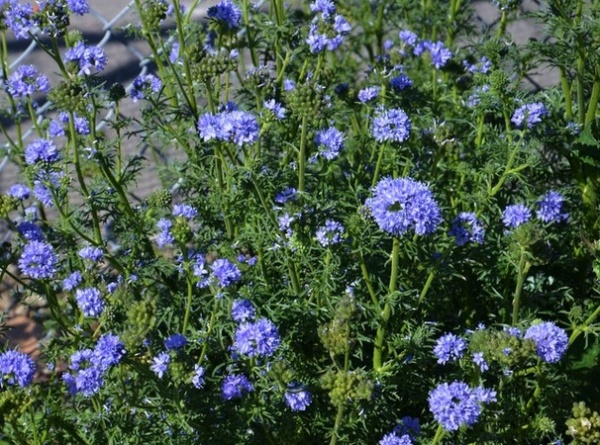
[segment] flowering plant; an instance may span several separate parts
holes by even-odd
[[[36,444],[57,443],[291,444],[338,443],[395,445],[457,443],[592,443],[600,436],[597,375],[600,256],[600,164],[597,152],[600,42],[596,37],[599,8],[581,0],[553,0],[535,13],[555,43],[512,44],[509,25],[517,16],[518,1],[495,1],[499,22],[483,29],[470,26],[472,6],[459,0],[388,2],[314,0],[306,5],[223,0],[209,7],[198,22],[199,1],[134,0],[138,16],[127,31],[148,44],[152,72],[143,72],[126,87],[105,73],[112,63],[104,50],[70,27],[70,17],[91,12],[87,0],[46,0],[36,5],[0,0],[2,156],[19,170],[18,181],[0,191],[0,215],[8,230],[0,255],[0,277],[12,286],[17,305],[43,302],[35,314],[45,333],[36,358],[5,344],[0,355],[0,443]],[[34,41],[54,62],[53,69],[31,65],[11,66],[8,39]],[[524,78],[544,63],[555,67],[560,82],[532,92],[523,88]],[[137,181],[156,171],[163,186],[141,196]],[[130,139],[145,146],[144,156],[129,156],[125,150]],[[134,104],[138,115],[124,116],[123,107]],[[42,112],[35,112],[42,97],[50,105]]]

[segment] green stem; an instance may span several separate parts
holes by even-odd
[[[596,80],[593,85],[592,92],[588,105],[588,109],[585,118],[585,122],[584,124],[586,128],[591,125],[595,118],[599,99],[600,95],[600,80]]]
[[[338,440],[338,434],[343,418],[345,405],[342,403],[338,405],[338,406],[333,433],[330,441],[330,445],[336,445]]]
[[[250,51],[252,62],[255,67],[259,66],[259,63],[253,38],[253,33],[252,35],[249,19],[249,15],[248,0],[242,0],[242,14],[244,22],[246,33],[248,40],[248,46]]]
[[[582,325],[576,327],[571,334],[569,338],[569,345],[572,345],[579,336],[580,334],[584,332],[590,324],[594,322],[594,321],[600,314],[600,304],[591,315],[586,319]]]
[[[499,26],[497,36],[501,38],[504,34],[506,29],[507,23],[507,11],[503,10],[501,15],[500,28]]]
[[[527,253],[525,248],[521,246],[521,251],[520,258],[517,271],[517,281],[515,289],[513,301],[512,320],[512,326],[517,326],[519,319],[519,312],[522,292],[524,281],[531,266],[531,263],[527,259]]]
[[[381,168],[383,157],[384,152],[386,148],[386,144],[382,142],[379,152],[378,156],[375,170],[372,181],[371,187],[374,187],[378,180]]]
[[[375,371],[381,369],[383,362],[383,346],[386,328],[391,314],[391,309],[390,300],[395,292],[399,269],[399,260],[400,242],[399,238],[394,237],[391,257],[392,259],[390,280],[388,294],[382,315],[380,324],[377,331],[374,347],[373,366]]]
[[[305,113],[302,118],[301,125],[301,137],[299,154],[298,161],[298,190],[301,194],[304,192],[305,184],[305,180],[304,175],[305,171],[306,155],[307,116]]]
[[[205,336],[202,350],[198,360],[198,364],[201,365],[207,353],[210,334],[212,333],[216,319],[216,314],[218,309],[219,299],[215,295],[214,297],[215,301],[214,301],[208,328]]]
[[[445,433],[445,431],[442,425],[440,424],[437,429],[431,445],[436,445],[440,442],[443,437]]]
[[[191,279],[189,270],[186,271],[187,279],[187,298],[183,324],[182,330],[182,334],[185,335],[187,331],[187,327],[189,322],[189,318],[191,311],[192,300],[193,292],[193,284]]]
[[[479,149],[481,146],[483,141],[484,119],[484,115],[483,113],[478,116],[477,129],[477,134],[476,138],[475,143],[476,148]]]
[[[565,102],[565,109],[568,120],[572,120],[573,116],[572,106],[571,89],[567,78],[566,73],[563,67],[559,67],[560,77],[561,86],[563,91],[563,95]]]

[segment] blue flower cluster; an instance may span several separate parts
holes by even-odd
[[[224,111],[214,115],[210,113],[203,114],[198,120],[197,127],[200,136],[205,142],[215,140],[226,142],[231,142],[241,147],[246,144],[250,144],[258,140],[258,136],[260,131],[260,127],[256,117],[249,113],[236,110],[231,111]]]
[[[165,339],[164,343],[166,350],[178,350],[184,348],[187,344],[187,338],[182,334],[178,333],[170,336]]]
[[[343,148],[345,137],[343,133],[334,127],[331,127],[317,132],[314,140],[317,147],[321,148],[319,155],[328,160],[333,160],[338,156],[341,149]]]
[[[239,299],[233,301],[231,312],[232,319],[237,323],[241,323],[247,321],[255,319],[256,310],[250,301],[246,299]]]
[[[312,398],[310,393],[302,383],[296,382],[292,382],[288,386],[287,390],[284,395],[284,399],[285,403],[291,410],[296,412],[301,411],[305,411],[308,406],[312,403]]]
[[[226,259],[217,259],[211,264],[211,268],[213,279],[220,287],[227,287],[237,282],[241,279],[241,272],[239,268],[233,263]]]
[[[86,349],[75,352],[70,359],[69,369],[75,373],[67,372],[62,377],[70,392],[73,396],[79,393],[86,397],[90,397],[97,393],[102,387],[104,383],[104,377],[107,371],[113,366],[119,363],[126,352],[125,347],[117,335],[111,334],[104,334],[98,341],[94,350],[90,349]]]
[[[152,74],[138,75],[134,80],[129,94],[133,102],[136,102],[141,99],[148,98],[150,93],[158,94],[162,87],[162,81],[156,76]]]
[[[406,113],[400,109],[389,109],[379,108],[376,113],[372,123],[371,130],[374,138],[379,142],[394,142],[401,143],[409,138],[411,129],[411,123]]]
[[[366,200],[366,205],[381,230],[394,236],[404,235],[408,230],[413,229],[417,235],[429,234],[435,231],[442,219],[440,210],[434,198],[432,193],[426,185],[411,178],[391,178],[387,177],[380,180],[375,187],[373,197]]]
[[[551,363],[555,363],[559,361],[566,351],[569,344],[569,340],[565,331],[551,322],[543,322],[534,325],[527,329],[523,338],[533,340],[536,345],[536,353],[544,362]]]
[[[539,207],[536,213],[537,219],[545,223],[551,223],[564,221],[568,219],[569,214],[563,212],[564,197],[559,193],[555,191],[550,191],[543,196],[541,196],[536,203]]]
[[[87,317],[99,317],[102,313],[104,309],[104,302],[100,295],[100,290],[94,287],[88,287],[90,288],[77,289],[75,293],[75,298],[78,306],[82,313]]]
[[[305,42],[309,45],[311,53],[318,53],[326,49],[330,51],[334,51],[341,45],[344,36],[348,34],[352,29],[350,25],[343,16],[336,14],[336,10],[332,1],[327,1],[317,0],[310,4],[311,11],[320,13],[309,26],[309,32]]]
[[[537,123],[541,122],[542,118],[548,114],[548,111],[543,103],[539,102],[532,103],[523,105],[516,109],[510,121],[518,127],[530,128],[534,127]]]
[[[378,96],[381,89],[381,87],[375,87],[377,86],[373,87],[369,87],[362,89],[358,92],[358,99],[361,103],[365,103],[369,102],[373,100]]]
[[[107,58],[103,49],[103,48],[96,46],[89,46],[80,41],[73,47],[68,49],[65,53],[66,61],[77,63],[79,70],[78,75],[85,74],[90,76],[92,68],[99,72],[103,71],[105,69],[107,62]]]
[[[324,225],[317,229],[316,234],[317,240],[321,246],[326,247],[336,244],[340,243],[345,230],[342,224],[334,220],[328,219]]]
[[[8,350],[0,354],[0,388],[2,385],[2,381],[6,381],[8,385],[13,385],[17,384],[22,387],[26,387],[32,383],[36,370],[36,365],[32,358],[21,352],[12,350]]]
[[[170,356],[168,352],[160,352],[157,356],[153,358],[153,362],[150,367],[153,372],[159,377],[157,378],[162,378],[167,371],[168,370],[168,366],[171,360]]]
[[[244,322],[239,325],[235,333],[235,338],[233,346],[236,351],[249,357],[269,357],[273,355],[280,344],[281,340],[276,326],[269,320],[265,318],[261,318],[254,322]]]
[[[410,436],[407,434],[400,436],[395,433],[396,432],[392,432],[385,435],[378,443],[380,445],[413,445],[413,443]]]
[[[41,162],[53,163],[59,159],[59,155],[57,147],[51,140],[43,139],[36,139],[29,144],[25,149],[25,161],[28,165],[32,165]]]
[[[456,431],[464,425],[468,427],[476,423],[482,411],[482,404],[487,404],[496,401],[496,392],[482,387],[470,388],[465,382],[455,381],[449,384],[445,383],[441,384],[430,392],[428,398],[429,408],[433,415],[435,420],[441,424],[446,431]]]
[[[44,93],[48,92],[50,88],[50,84],[47,76],[39,73],[35,66],[31,65],[20,65],[14,72],[10,74],[6,82],[6,89],[9,94],[15,98],[29,97],[36,92],[40,92]]]
[[[529,208],[522,204],[517,204],[513,205],[510,205],[506,207],[503,213],[502,220],[503,224],[509,229],[514,229],[525,223],[530,220],[531,216],[531,212]]]
[[[246,376],[242,374],[233,374],[226,376],[222,383],[222,396],[224,400],[231,400],[235,399],[240,398],[254,390],[254,386]]]
[[[65,129],[64,124],[68,124],[70,120],[70,115],[66,112],[61,112],[58,116],[58,121],[54,120],[51,121],[48,130],[48,134],[52,137],[65,136]],[[74,112],[73,114],[74,118],[74,122],[75,132],[80,135],[85,135],[90,134],[90,130],[89,123],[87,119],[78,115]]]
[[[456,245],[461,246],[467,243],[471,242],[479,244],[482,244],[484,239],[485,231],[475,214],[470,212],[461,212],[454,220],[448,234],[455,237],[455,241]]]
[[[444,364],[451,361],[455,361],[462,357],[467,347],[466,341],[463,339],[451,333],[448,333],[439,338],[436,343],[433,350],[437,358],[439,364]]]
[[[40,241],[32,241],[25,246],[18,262],[20,270],[25,274],[35,279],[49,279],[53,277],[57,270],[58,258],[50,244]]]
[[[209,7],[207,11],[208,18],[216,21],[224,25],[229,29],[235,29],[239,27],[242,13],[239,7],[234,4],[231,0],[223,0],[216,5]]]

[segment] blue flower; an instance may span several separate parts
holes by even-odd
[[[76,272],[71,273],[68,277],[63,280],[62,284],[63,290],[67,291],[71,291],[72,290],[80,284],[82,280],[82,276],[80,272],[78,271],[74,271]]]
[[[461,212],[454,220],[448,234],[455,237],[455,241],[456,245],[461,246],[469,242],[473,242],[481,245],[483,242],[485,231],[475,214],[470,212]]]
[[[6,83],[7,92],[15,98],[26,97],[30,96],[36,92],[40,92],[45,93],[49,91],[50,87],[48,77],[39,73],[35,66],[31,65],[21,65],[11,74],[9,76]]]
[[[325,247],[336,244],[340,243],[345,230],[342,224],[334,220],[328,219],[325,224],[325,226],[322,226],[317,230],[316,235],[317,240],[321,246]]]
[[[444,45],[441,41],[434,42],[430,42],[426,41],[424,44],[424,48],[428,50],[430,54],[431,58],[432,65],[437,69],[444,67],[448,61],[452,56],[452,52],[448,49]]]
[[[410,46],[413,47],[417,44],[418,38],[418,36],[413,32],[409,30],[403,30],[399,32],[399,37],[405,44]]]
[[[103,253],[101,248],[97,247],[90,246],[86,246],[78,251],[78,254],[80,258],[94,262],[97,262],[103,258]]]
[[[395,432],[392,432],[385,435],[378,443],[380,445],[413,445],[413,443],[410,436],[407,434],[400,436]]]
[[[168,369],[168,365],[170,362],[170,355],[166,352],[162,352],[157,356],[153,358],[153,363],[151,366],[151,370],[159,377],[157,378],[162,378]]]
[[[173,224],[172,221],[165,218],[161,218],[157,223],[157,227],[160,231],[156,238],[156,241],[159,248],[163,248],[166,244],[172,244],[176,241],[170,231]]]
[[[247,394],[253,391],[254,389],[253,385],[245,375],[238,375],[232,374],[225,378],[222,384],[222,396],[224,400],[231,400],[242,397]]]
[[[298,196],[298,191],[296,188],[292,187],[287,187],[282,191],[276,194],[274,201],[278,204],[284,204],[289,201],[296,201]]]
[[[532,128],[536,124],[540,122],[542,118],[548,114],[548,111],[543,103],[539,102],[534,102],[536,103],[525,104],[516,109],[510,121],[518,127]]]
[[[182,334],[177,333],[179,334],[174,334],[165,339],[164,344],[167,350],[177,349],[181,349],[186,346],[187,342],[187,341],[186,337]]]
[[[22,221],[17,227],[20,234],[23,238],[29,241],[43,241],[43,237],[42,230],[34,223],[30,221]]]
[[[140,75],[135,78],[133,82],[131,90],[130,89],[129,94],[134,103],[141,99],[148,98],[150,93],[158,94],[162,87],[162,82],[159,78],[152,74],[148,74],[146,75]]]
[[[196,217],[198,213],[197,209],[189,205],[182,204],[180,205],[174,205],[172,213],[173,217],[182,217],[188,220],[190,220]]]
[[[509,229],[513,229],[518,227],[529,220],[531,217],[531,211],[525,205],[521,204],[517,204],[513,205],[510,205],[506,207],[503,213],[502,220],[503,224]]]
[[[212,275],[217,281],[219,286],[223,287],[227,287],[235,283],[241,279],[241,272],[237,266],[226,259],[216,259],[211,266]]]
[[[29,31],[36,26],[36,22],[33,19],[34,12],[31,4],[27,3],[20,4],[16,1],[11,1],[7,10],[4,11],[4,22],[14,33],[17,40],[22,39],[29,39]]]
[[[214,139],[226,142],[232,142],[240,146],[255,142],[258,138],[260,127],[256,118],[252,114],[236,110],[224,111],[215,115],[208,113],[200,116],[197,125],[200,137],[206,142]]]
[[[79,67],[79,76],[83,73],[87,75],[91,75],[91,69],[94,68],[99,72],[104,70],[107,62],[107,58],[102,47],[94,46],[86,46],[83,42],[79,42],[73,47],[68,49],[65,53],[65,57],[67,61],[72,61],[77,63]]]
[[[387,177],[380,180],[374,190],[374,194],[372,198],[367,199],[366,204],[376,222],[381,230],[394,236],[404,235],[408,230],[413,229],[417,235],[429,234],[435,231],[441,220],[441,213],[432,193],[426,185],[411,178],[398,178],[394,179]]]
[[[30,165],[40,162],[44,162],[53,163],[59,159],[58,149],[52,141],[44,139],[36,139],[29,144],[25,149],[25,162]]]
[[[411,124],[409,118],[403,110],[399,109],[385,109],[381,108],[377,111],[373,120],[371,130],[374,138],[379,142],[386,142],[388,141],[401,143],[409,138],[411,129]]]
[[[118,336],[114,334],[107,333],[102,335],[98,341],[91,357],[90,360],[92,364],[102,371],[106,370],[111,366],[118,364],[126,352],[124,344],[120,340]]]
[[[564,198],[561,194],[555,191],[550,191],[542,197],[535,203],[540,207],[536,212],[537,219],[545,223],[565,221],[568,217],[568,213],[562,213],[562,209]]]
[[[34,361],[26,354],[11,349],[0,354],[0,377],[10,385],[14,385],[17,384],[22,387],[25,387],[31,384],[36,371],[36,366]],[[1,381],[0,382],[0,386],[2,386]]]
[[[328,160],[333,160],[339,155],[339,151],[343,148],[345,137],[342,132],[333,127],[329,127],[328,129],[318,131],[315,137],[315,144],[321,148],[320,154]]]
[[[62,377],[73,396],[79,393],[86,397],[90,397],[95,394],[100,390],[104,383],[103,375],[104,371],[93,364],[94,352],[90,349],[85,349],[76,352],[71,356],[69,368],[73,371],[77,371],[74,376],[70,373],[65,373]]]
[[[78,289],[75,294],[75,298],[79,308],[86,317],[99,317],[102,313],[104,309],[104,303],[100,296],[100,292],[97,288],[91,287],[90,288]]]
[[[238,300],[233,300],[232,308],[231,312],[232,318],[236,323],[240,323],[244,322],[248,320],[253,320],[255,316],[255,308],[249,300],[245,299]]]
[[[407,89],[411,87],[413,84],[412,80],[407,76],[403,74],[401,74],[397,76],[390,79],[390,85],[394,90],[398,91],[402,91]]]
[[[207,13],[209,18],[218,21],[230,29],[234,29],[240,26],[241,14],[240,8],[233,4],[232,0],[222,0],[221,2],[214,6],[208,8]]]
[[[323,19],[327,19],[337,12],[334,4],[332,0],[314,0],[310,5],[310,10],[317,13],[320,12]]]
[[[489,370],[489,366],[487,362],[484,357],[484,353],[482,352],[477,352],[473,354],[472,362],[479,366],[481,372],[485,372],[485,371]]]
[[[465,340],[449,332],[438,339],[434,348],[434,353],[438,359],[438,364],[444,364],[450,361],[455,361],[462,357],[467,347]]]
[[[265,318],[261,318],[255,322],[244,322],[239,325],[235,333],[235,338],[233,346],[235,350],[241,354],[251,357],[259,356],[266,357],[272,356],[280,344],[280,337],[276,326],[269,320]]]
[[[31,191],[28,187],[22,184],[16,183],[11,186],[8,191],[7,194],[19,200],[25,200],[29,198]]]
[[[87,0],[67,0],[67,3],[70,10],[75,13],[79,15],[83,15],[89,12],[90,11],[89,6],[87,2]]]
[[[534,325],[527,329],[524,335],[524,339],[530,339],[534,341],[536,345],[536,353],[544,362],[551,363],[557,363],[566,351],[568,347],[568,337],[565,331],[551,322],[543,322]]]
[[[32,241],[24,247],[22,254],[18,262],[19,267],[23,273],[35,279],[48,279],[53,277],[56,272],[56,267],[58,262],[58,258],[55,253],[51,245],[40,241]]]
[[[263,105],[266,109],[271,111],[277,120],[281,120],[285,118],[286,113],[286,109],[279,103],[274,100],[276,99],[271,99],[269,100],[264,102]]]
[[[481,404],[495,401],[495,392],[482,388],[472,389],[464,382],[455,381],[449,384],[445,383],[441,384],[430,392],[428,399],[430,412],[432,412],[435,420],[441,424],[446,431],[453,431],[458,430],[462,425],[471,426],[477,422],[482,410]]]
[[[406,416],[402,418],[400,423],[395,427],[393,431],[399,436],[409,435],[412,439],[416,439],[421,433],[421,428],[419,419],[414,417]]]
[[[194,374],[192,378],[192,382],[193,386],[197,389],[200,389],[204,384],[205,379],[204,378],[205,372],[205,368],[197,364],[195,364],[194,370]]]
[[[361,89],[358,93],[358,99],[361,103],[365,103],[369,102],[377,97],[381,88],[382,87],[366,87],[368,88]]]
[[[86,135],[90,134],[90,130],[89,123],[87,119],[78,115],[73,111],[75,133],[82,135]],[[53,137],[60,136],[64,136],[65,132],[64,128],[60,124],[55,121],[51,121],[49,129],[49,134]],[[59,113],[58,117],[59,121],[64,124],[68,124],[70,120],[70,114],[64,111]]]
[[[285,403],[291,410],[296,412],[301,411],[305,411],[308,406],[312,403],[312,398],[310,393],[305,386],[300,383],[296,382],[291,382],[284,396]]]

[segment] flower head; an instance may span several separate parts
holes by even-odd
[[[345,230],[342,224],[334,220],[328,219],[323,227],[322,225],[317,231],[316,236],[317,240],[321,246],[325,247],[336,244],[340,243]]]
[[[463,356],[467,346],[465,340],[449,332],[438,339],[434,348],[434,353],[438,359],[438,364],[444,364],[450,361],[455,361]]]
[[[516,109],[511,119],[511,121],[518,127],[532,128],[535,124],[539,123],[544,116],[548,114],[548,111],[543,103],[539,102],[532,103],[523,105]]]
[[[193,386],[197,389],[200,389],[204,384],[205,368],[197,364],[195,364],[193,377],[192,378],[192,382]]]
[[[79,75],[83,74],[90,75],[92,67],[99,72],[104,70],[107,62],[107,58],[102,47],[94,46],[88,46],[80,41],[73,47],[68,49],[65,53],[65,57],[67,61],[72,61],[77,63],[79,67]]]
[[[144,75],[140,75],[134,79],[131,90],[130,89],[129,94],[134,103],[141,99],[148,98],[151,93],[158,94],[162,87],[162,82],[159,78],[152,74],[148,74]]]
[[[539,208],[536,212],[537,219],[545,223],[565,221],[568,217],[568,213],[563,213],[562,210],[564,198],[561,194],[555,191],[550,191],[542,197],[536,202]]]
[[[219,286],[223,287],[227,287],[235,283],[241,279],[241,272],[237,266],[226,259],[216,259],[211,266],[212,271],[212,275],[217,281]]]
[[[412,445],[413,443],[410,436],[407,434],[400,436],[395,432],[392,432],[385,435],[378,443],[380,445]]]
[[[305,386],[297,382],[292,382],[288,387],[287,391],[284,395],[284,399],[287,406],[293,411],[305,411],[307,407],[311,404],[312,400],[310,392],[306,388]]]
[[[28,386],[32,383],[36,370],[36,365],[32,358],[21,352],[12,350],[8,350],[0,354],[0,388],[2,385],[2,380],[5,380],[9,385],[13,385],[17,384],[22,387]]]
[[[99,369],[103,371],[107,370],[111,366],[118,364],[126,352],[124,344],[120,340],[118,336],[114,334],[107,333],[102,335],[98,341],[93,351],[93,354],[91,358],[91,363]]]
[[[473,242],[481,245],[483,242],[485,231],[475,214],[470,212],[461,212],[454,220],[448,234],[455,237],[455,243],[459,246],[463,245],[469,242]]]
[[[248,393],[252,392],[254,388],[252,384],[248,378],[244,374],[238,375],[233,374],[228,376],[223,380],[222,387],[222,396],[224,400],[231,400],[242,397]]]
[[[186,337],[182,334],[174,334],[166,338],[164,342],[166,349],[170,350],[175,349],[181,349],[186,346],[187,342],[187,341]]]
[[[555,363],[559,361],[568,348],[568,337],[565,331],[551,322],[543,322],[534,325],[527,329],[524,335],[524,339],[530,339],[534,341],[536,345],[536,353],[544,362],[551,363]]]
[[[39,241],[32,241],[24,247],[22,254],[18,262],[19,267],[23,273],[24,273],[35,279],[48,279],[53,277],[57,269],[58,258],[50,244]]]
[[[503,213],[502,220],[503,224],[509,229],[513,229],[518,227],[529,220],[531,217],[531,211],[525,205],[521,204],[517,204],[513,205],[510,205],[506,207]]]
[[[104,302],[100,296],[100,292],[97,288],[91,287],[90,288],[76,289],[75,298],[79,308],[86,317],[99,317],[102,313],[104,309]]]
[[[482,391],[484,388],[473,389],[463,382],[456,381],[449,384],[445,383],[441,384],[430,392],[428,399],[430,411],[433,413],[434,419],[442,425],[446,431],[453,431],[458,430],[462,425],[471,426],[477,422],[482,410],[481,404],[495,401],[495,392],[491,391]]]
[[[12,185],[9,189],[7,193],[10,196],[19,200],[24,200],[28,199],[31,193],[31,190],[26,186],[22,184],[17,183]]]
[[[168,364],[170,363],[170,355],[166,352],[162,352],[157,356],[153,358],[153,362],[150,368],[158,377],[158,378],[162,378],[166,372],[168,368]]]
[[[9,75],[6,83],[7,91],[10,95],[16,98],[31,96],[34,92],[48,92],[50,88],[50,84],[47,76],[39,73],[35,66],[31,65],[21,65],[13,73]]]
[[[80,258],[94,262],[97,262],[103,258],[103,253],[101,248],[97,247],[90,246],[86,246],[78,251],[78,254]]]
[[[321,148],[320,154],[327,160],[333,160],[339,155],[339,151],[343,148],[345,136],[342,132],[333,127],[328,127],[330,128],[317,132],[315,138],[315,142],[317,146]]]
[[[74,272],[64,279],[62,283],[63,289],[63,290],[67,291],[71,291],[72,290],[80,284],[82,280],[82,276],[80,272],[78,271],[74,271]]]
[[[239,27],[242,14],[240,8],[234,4],[231,0],[223,0],[216,5],[208,8],[207,13],[209,19],[212,19],[221,23],[229,29],[234,29]]]
[[[362,89],[358,92],[358,100],[362,103],[366,103],[371,101],[377,97],[381,88],[376,86],[374,87],[369,87]]]
[[[241,354],[253,357],[257,356],[268,357],[274,354],[280,343],[280,337],[276,326],[269,320],[265,318],[261,318],[255,322],[245,322],[240,324],[237,329],[235,334],[234,349]]]
[[[74,13],[79,15],[83,15],[89,12],[90,11],[89,6],[87,2],[87,0],[67,0],[67,4],[68,4],[70,10]]]
[[[25,149],[25,162],[30,165],[40,162],[44,162],[51,163],[57,161],[59,158],[58,150],[54,143],[50,140],[42,139],[36,139],[29,144]]]
[[[374,138],[379,142],[394,142],[401,143],[409,138],[411,129],[411,123],[406,113],[400,109],[384,109],[382,108],[377,111],[372,123],[371,130]]]
[[[401,236],[412,228],[418,236],[434,232],[441,221],[441,212],[430,190],[426,185],[411,178],[391,178],[387,177],[380,180],[376,186],[372,198],[367,199],[366,204],[380,229],[394,236]]]
[[[231,312],[232,318],[236,323],[241,323],[249,320],[253,320],[255,316],[255,308],[249,300],[245,299],[237,300],[233,300],[232,308]]]

